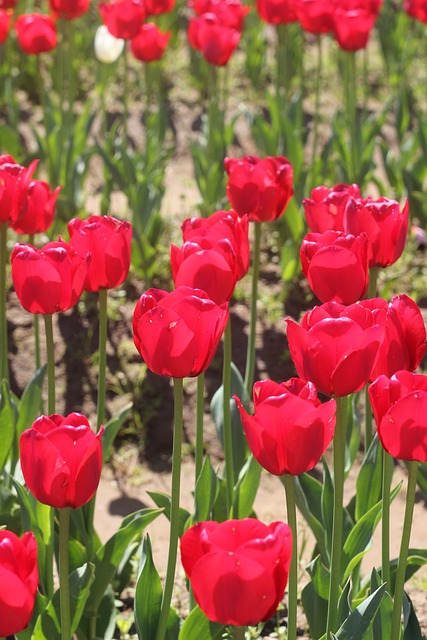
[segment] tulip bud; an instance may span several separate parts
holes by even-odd
[[[120,56],[124,48],[124,39],[114,37],[109,31],[106,25],[100,25],[95,33],[94,44],[95,57],[101,62],[106,64],[110,64],[116,61]]]

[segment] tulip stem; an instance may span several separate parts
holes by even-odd
[[[7,256],[7,222],[2,222],[0,229],[0,309],[1,307],[0,316],[1,362],[1,380],[6,379],[9,383],[8,352],[7,319],[6,310],[6,278]]]
[[[336,424],[333,442],[334,497],[333,523],[332,542],[330,569],[330,583],[328,604],[327,627],[326,637],[329,638],[330,632],[336,631],[336,621],[340,588],[341,574],[342,543],[343,525],[343,509],[344,487],[345,463],[346,429],[347,419],[347,396],[336,398],[337,409],[336,414]]]
[[[317,177],[316,172],[317,165],[316,160],[318,144],[318,134],[320,115],[321,78],[322,76],[322,63],[323,59],[322,52],[322,38],[319,33],[316,38],[317,42],[317,63],[316,78],[315,101],[315,108],[313,120],[313,131],[312,154],[312,160],[311,164],[312,172],[312,178],[311,183],[312,187],[316,186]]]
[[[165,637],[174,583],[176,566],[179,531],[179,516],[181,461],[183,418],[183,380],[179,378],[174,378],[174,429],[172,463],[171,495],[170,516],[170,530],[168,559],[165,583],[159,619],[156,636],[156,640],[164,640]]]
[[[66,507],[59,510],[59,573],[60,595],[61,640],[71,640],[70,596],[69,581],[69,551],[68,547],[69,537],[69,529],[71,508]]]
[[[52,315],[44,315],[46,341],[47,359],[48,392],[48,415],[55,414],[55,366],[54,351],[53,328],[53,322]]]
[[[234,626],[233,629],[233,640],[244,640],[245,638],[246,627],[244,626]]]
[[[405,514],[396,577],[392,618],[392,624],[390,640],[399,640],[401,633],[401,616],[403,597],[406,568],[408,552],[412,523],[415,498],[418,468],[419,464],[417,461],[410,461],[408,465],[409,474],[408,479]]]
[[[98,383],[97,412],[97,432],[98,432],[105,419],[105,404],[106,382],[106,354],[107,332],[107,309],[108,289],[99,289],[99,350]]]
[[[387,588],[390,594],[391,592],[390,563],[390,490],[393,471],[393,458],[383,449],[383,467],[382,490],[382,581],[387,584]]]
[[[251,301],[250,320],[248,342],[247,349],[245,378],[244,385],[250,397],[251,395],[254,377],[255,365],[255,346],[256,330],[257,308],[257,297],[260,263],[261,231],[262,227],[260,222],[255,222],[255,235],[252,270],[252,282]]]
[[[226,484],[227,512],[231,518],[232,517],[234,486],[233,451],[231,424],[231,410],[230,406],[231,394],[231,319],[229,318],[224,331],[224,346],[223,369],[223,442],[225,462]]]
[[[298,566],[297,528],[295,489],[295,483],[294,476],[288,474],[284,474],[283,479],[286,495],[288,523],[292,532],[292,556],[289,574],[288,589],[288,617],[287,640],[296,640],[297,636],[297,612]]]
[[[195,456],[195,482],[196,484],[202,468],[203,464],[203,437],[204,415],[204,383],[205,377],[203,372],[197,378],[197,391],[196,414],[196,433]]]
[[[347,123],[350,133],[350,164],[348,176],[349,182],[357,181],[356,168],[358,159],[357,148],[357,138],[356,134],[357,128],[357,112],[356,89],[356,60],[354,51],[345,52],[346,66],[346,101]]]

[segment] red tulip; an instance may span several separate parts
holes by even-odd
[[[213,13],[206,13],[201,16],[191,19],[189,25],[187,33],[190,44],[195,50],[199,50],[207,61],[211,64],[217,66],[222,66],[226,65],[240,41],[240,32],[221,23],[221,20]]]
[[[24,431],[20,438],[20,457],[22,472],[28,488],[38,501],[55,508],[70,507],[74,509],[83,506],[94,496],[99,483],[102,466],[102,450],[101,437],[104,430],[102,426],[97,434],[93,432],[86,417],[78,413],[72,413],[64,417],[58,415],[42,416],[33,423],[31,428]]]
[[[31,619],[34,608],[38,582],[37,544],[34,535],[31,531],[27,532],[20,538],[12,532],[2,529],[0,533],[0,633],[2,637],[11,636],[18,633],[27,627]]]
[[[331,188],[320,186],[312,190],[310,198],[303,198],[303,205],[307,223],[311,232],[318,233],[322,233],[329,230],[344,231],[344,223],[343,221],[345,208],[350,197],[361,198],[358,185],[337,184]]]
[[[283,156],[260,158],[252,156],[247,156],[239,159],[225,158],[224,163],[225,169],[228,175],[227,195],[233,207],[240,216],[247,214],[250,220],[260,222],[275,220],[282,215],[293,193],[292,183],[293,179],[293,171],[292,166],[288,159]]]
[[[90,7],[90,0],[49,0],[50,8],[55,17],[70,20],[78,18],[87,13]]]
[[[339,0],[336,5],[334,16],[334,35],[341,49],[349,51],[355,51],[366,47],[370,33],[378,16],[381,2],[376,2],[372,0]]]
[[[146,15],[144,6],[140,0],[113,0],[110,2],[100,2],[98,5],[102,20],[112,35],[117,38],[127,39],[131,39],[137,36],[139,32]]]
[[[67,223],[70,237],[70,244],[80,257],[85,258],[88,253],[92,256],[88,268],[83,289],[89,291],[98,291],[102,289],[111,289],[117,287],[124,282],[128,274],[130,266],[132,230],[131,224],[127,221],[122,221],[109,216],[98,216],[94,215],[84,220],[76,218]]]
[[[427,23],[427,4],[426,0],[404,0],[403,8],[408,15],[421,21],[422,22]]]
[[[218,17],[222,25],[235,29],[241,32],[243,30],[244,20],[250,9],[250,6],[245,6],[238,0],[195,0],[189,4],[197,15],[200,16],[206,13],[213,13]]]
[[[38,14],[23,14],[18,17],[14,25],[19,44],[25,53],[35,55],[53,50],[57,44],[57,35],[55,22],[51,16]]]
[[[297,21],[297,17],[295,7],[295,0],[256,0],[256,8],[262,20],[268,23],[277,25],[278,24],[282,24]]]
[[[32,180],[21,196],[19,210],[16,221],[12,221],[10,225],[18,234],[34,234],[44,232],[50,227],[53,222],[57,197],[62,187],[57,187],[52,193],[49,186],[46,182],[36,180]]]
[[[309,32],[319,34],[331,32],[334,27],[334,10],[338,0],[296,0],[295,7],[298,19],[303,29]]]
[[[311,382],[305,383],[298,378],[293,378],[287,382],[278,384],[270,380],[255,383],[253,390],[254,416],[248,415],[239,399],[234,395],[239,410],[249,447],[259,464],[272,474],[279,475],[287,474],[299,475],[312,469],[318,462],[333,438],[335,425],[336,402],[332,399],[323,404],[319,401],[315,387]]]
[[[144,4],[147,17],[154,15],[158,15],[172,11],[175,5],[175,0],[144,0]]]
[[[403,294],[394,297],[389,304],[381,298],[365,300],[359,304],[371,310],[379,323],[385,326],[385,335],[379,350],[376,362],[371,374],[371,380],[375,380],[381,374],[391,376],[398,371],[403,369],[413,372],[418,368],[424,356],[426,349],[426,331],[422,314],[416,303],[408,295]]]
[[[408,223],[409,209],[407,200],[401,211],[398,202],[383,197],[376,200],[370,199],[349,199],[344,213],[344,225],[346,233],[358,235],[365,231],[370,241],[369,262],[369,267],[386,267],[395,263],[402,254],[408,233]]]
[[[6,222],[10,224],[17,220],[19,213],[20,202],[31,180],[32,175],[37,167],[38,160],[33,161],[27,169],[17,163],[11,155],[0,155],[0,223]]]
[[[303,239],[300,254],[302,269],[314,294],[323,302],[333,300],[346,304],[354,303],[362,298],[367,291],[369,278],[368,261],[369,244],[367,235],[364,233],[359,236],[347,235],[343,232],[333,231],[327,231],[322,234],[314,233],[307,234]]]
[[[156,289],[151,289],[141,296],[134,311],[133,324],[134,340],[136,347],[149,368],[156,374],[171,376],[176,378],[195,377],[206,370],[215,354],[228,320],[228,304],[216,305],[203,291],[186,287],[179,287],[170,293]]]
[[[18,0],[0,0],[0,9],[6,10],[15,8],[15,7],[17,4]]]
[[[58,242],[50,242],[39,250],[28,244],[16,244],[11,254],[12,278],[15,291],[23,307],[31,313],[48,315],[58,312],[65,311],[76,304],[82,292],[90,256],[83,258],[67,243],[60,239]]]
[[[304,315],[300,325],[288,318],[287,323],[287,335],[290,352],[298,374],[303,380],[313,382],[319,392],[340,397],[361,390],[370,379],[378,351],[384,337],[384,326],[378,323],[372,311],[357,303],[347,306],[334,302],[328,302],[311,310]]]
[[[227,240],[221,240],[213,244],[207,237],[185,242],[181,248],[171,244],[170,260],[173,280],[175,287],[186,286],[204,290],[212,301],[219,305],[230,299],[233,294],[237,279],[237,260],[231,243]]]
[[[385,450],[393,457],[409,461],[427,462],[427,376],[406,371],[399,371],[391,377],[381,375],[369,388],[369,395],[377,427],[378,435]]]
[[[132,53],[135,58],[144,62],[150,62],[160,60],[163,56],[170,38],[171,32],[169,31],[162,33],[156,25],[152,23],[146,23],[141,26],[141,29],[136,37],[131,39],[131,49]]]
[[[239,218],[237,213],[232,210],[227,212],[223,211],[218,211],[206,218],[199,217],[187,218],[181,226],[183,242],[192,241],[198,242],[199,239],[207,237],[213,245],[222,240],[229,241],[234,251],[236,260],[237,278],[239,281],[247,272],[249,267],[250,257],[250,249],[248,235],[248,220],[247,215]]]
[[[0,9],[0,45],[6,40],[9,33],[11,24],[12,16],[12,12],[7,10]]]
[[[254,625],[273,616],[284,593],[287,582],[291,556],[291,531],[288,525],[278,522],[266,525],[255,519],[248,518],[241,520],[230,520],[220,523],[212,521],[197,523],[185,532],[181,540],[181,558],[184,569],[190,581],[196,602],[211,621],[239,626]]]

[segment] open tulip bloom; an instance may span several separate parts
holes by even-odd
[[[339,231],[344,231],[344,214],[347,203],[351,197],[356,198],[361,198],[359,187],[355,184],[349,185],[341,183],[330,188],[324,186],[320,186],[313,189],[310,197],[303,198],[303,204],[306,220],[309,228],[312,233],[322,233],[330,230]]]

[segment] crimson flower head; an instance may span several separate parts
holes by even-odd
[[[369,267],[386,267],[395,263],[403,252],[408,232],[409,207],[407,200],[401,210],[397,201],[382,197],[376,200],[370,199],[349,199],[344,213],[344,226],[347,233],[358,235],[365,231],[370,242],[369,261]]]
[[[148,22],[143,24],[137,36],[131,39],[131,49],[132,53],[135,58],[144,62],[150,62],[160,60],[163,56],[171,35],[170,31],[165,32],[161,32],[157,25]]]
[[[144,0],[144,4],[147,17],[155,15],[158,15],[172,11],[175,5],[175,0]]]
[[[4,9],[0,9],[0,44],[4,43],[9,33],[11,24],[12,16],[12,12]]]
[[[289,474],[298,475],[312,469],[317,464],[334,436],[336,403],[334,399],[322,404],[318,398],[315,386],[310,382],[304,383],[300,378],[293,378],[281,384],[268,380],[255,383],[253,390],[254,416],[249,415],[238,398],[234,396],[239,410],[249,447],[254,456],[261,466],[271,473],[277,475]]]
[[[369,388],[369,395],[379,437],[384,449],[393,457],[409,461],[427,462],[427,376],[402,370],[389,377],[383,375],[379,376]]]
[[[18,234],[34,234],[44,232],[52,225],[54,217],[56,203],[61,187],[58,187],[52,192],[48,184],[39,180],[32,180],[26,189],[21,194],[19,209],[17,219],[9,224]]]
[[[355,51],[366,47],[370,33],[378,16],[381,2],[370,0],[339,0],[336,4],[334,16],[334,35],[341,49],[349,51]]]
[[[107,27],[109,31],[114,37],[124,39],[131,39],[137,36],[146,15],[144,4],[139,0],[113,0],[110,2],[99,2],[98,7],[103,22]]]
[[[93,432],[86,417],[78,413],[72,413],[64,417],[54,414],[50,416],[42,416],[33,423],[31,428],[24,431],[20,438],[20,457],[22,472],[28,488],[38,501],[55,508],[71,507],[75,509],[84,505],[94,496],[99,483],[102,466],[102,450],[101,437],[104,430],[102,426],[97,434]]]
[[[232,54],[237,47],[239,43],[241,35],[238,30],[222,23],[220,18],[214,13],[204,13],[203,15],[191,18],[187,33],[190,45],[196,50],[200,51],[207,62],[215,66],[223,66],[227,64]]]
[[[323,186],[319,186],[312,190],[310,198],[303,198],[303,204],[306,220],[310,231],[316,233],[322,233],[329,230],[340,231],[344,231],[344,216],[345,208],[350,197],[357,198],[361,198],[359,187],[355,184],[349,185],[341,183],[330,188]]]
[[[15,291],[23,307],[31,313],[48,315],[58,312],[65,311],[76,304],[81,295],[86,276],[90,255],[82,258],[71,245],[60,239],[56,242],[50,242],[40,249],[28,244],[16,244],[11,254],[12,278]]]
[[[365,307],[372,310],[379,323],[385,325],[385,332],[384,339],[380,346],[375,365],[371,374],[371,380],[375,380],[381,374],[391,376],[398,371],[404,369],[412,372],[416,370],[421,363],[426,351],[426,331],[422,314],[416,303],[405,293],[394,297],[388,304],[384,299],[378,298],[363,300],[360,304]]]
[[[292,536],[289,526],[281,522],[276,522],[266,525],[253,518],[246,518],[241,520],[230,520],[220,523],[213,521],[197,523],[187,530],[182,537],[180,546],[182,564],[191,584],[196,602],[210,620],[219,623],[239,626],[254,625],[273,616],[284,593],[287,582],[291,558]]]
[[[262,222],[275,220],[283,214],[288,203],[293,194],[293,167],[287,158],[283,156],[260,158],[253,156],[247,156],[239,159],[231,158],[225,158],[224,163],[225,169],[228,175],[227,189],[227,196],[232,206],[240,216],[247,214],[250,221]]]
[[[333,301],[316,307],[304,315],[300,325],[287,317],[287,335],[290,353],[298,374],[303,380],[313,382],[318,391],[327,395],[341,397],[361,390],[370,379],[375,362],[378,350],[384,338],[384,326],[375,316],[374,312],[358,303],[347,306]]]
[[[256,0],[256,9],[261,19],[268,23],[276,25],[297,21],[297,16],[295,8],[295,0]]]
[[[369,243],[367,235],[363,232],[360,236],[347,235],[343,232],[333,231],[327,231],[322,234],[312,233],[307,234],[303,239],[300,251],[300,257],[303,273],[307,278],[311,289],[321,302],[327,302],[333,300],[345,304],[355,303],[363,297],[367,291],[369,279],[368,259],[369,251]]]
[[[5,10],[14,9],[17,4],[18,0],[0,0],[0,9]]]
[[[185,242],[181,248],[171,244],[170,260],[172,275],[175,287],[186,286],[204,290],[212,301],[219,305],[230,300],[233,294],[237,279],[237,264],[236,255],[230,242],[225,239],[215,242],[206,237]]]
[[[18,164],[12,156],[5,154],[0,156],[0,223],[7,222],[10,224],[15,223],[20,214],[20,205],[23,195],[26,191],[37,166],[38,160],[34,160],[27,168]]]
[[[243,30],[244,20],[250,9],[250,6],[244,6],[240,0],[194,0],[189,4],[197,15],[200,16],[206,13],[211,13],[215,14],[223,25],[237,30],[241,32]]]
[[[31,55],[37,55],[44,52],[48,52],[54,49],[57,44],[57,34],[55,22],[51,16],[39,14],[22,14],[17,19],[14,25],[15,30],[17,34],[18,42],[24,52]]]
[[[208,238],[213,247],[218,242],[222,240],[227,240],[233,248],[236,260],[236,274],[238,281],[248,272],[250,257],[250,250],[248,234],[248,216],[239,217],[236,211],[232,210],[227,212],[220,210],[206,218],[198,217],[187,218],[181,226],[183,242],[192,241],[198,242],[202,238]]]
[[[425,0],[404,0],[403,8],[408,15],[422,22],[427,23],[427,4]]]
[[[90,0],[49,0],[50,8],[53,14],[57,18],[62,18],[68,20],[72,20],[78,18],[87,13],[90,7]]]
[[[228,304],[216,305],[204,291],[185,287],[179,287],[170,293],[156,289],[151,289],[141,296],[137,303],[133,318],[133,331],[135,345],[150,370],[157,374],[177,378],[196,377],[207,369],[215,354],[228,320]]]
[[[0,529],[0,633],[2,637],[11,636],[18,633],[27,627],[31,619],[34,608],[38,582],[37,543],[32,531],[27,532],[20,538],[10,531]]]
[[[301,25],[304,30],[312,33],[319,34],[331,32],[334,28],[334,10],[338,0],[296,0],[295,7],[298,19]]]
[[[75,218],[68,223],[68,229],[71,246],[83,260],[87,254],[91,256],[83,289],[92,292],[102,289],[112,289],[123,283],[127,276],[130,269],[132,229],[131,224],[127,221],[121,221],[113,217],[92,215],[85,220]]]

